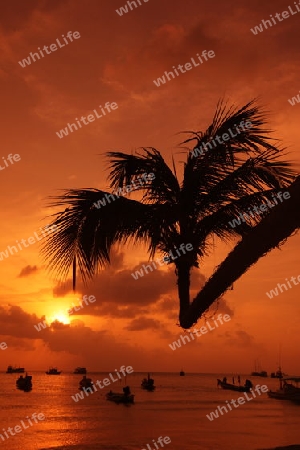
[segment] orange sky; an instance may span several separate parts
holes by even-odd
[[[0,71],[2,107],[0,113],[2,146],[0,161],[11,153],[20,155],[20,160],[0,171],[2,216],[0,227],[0,252],[19,241],[33,236],[47,221],[46,197],[57,194],[57,189],[87,187],[106,188],[106,162],[99,154],[114,150],[129,152],[141,146],[152,146],[160,150],[170,164],[172,154],[178,165],[185,159],[178,146],[182,138],[180,131],[205,129],[211,120],[219,97],[241,106],[256,96],[271,113],[270,124],[289,151],[289,157],[299,168],[298,139],[300,105],[291,106],[287,101],[299,92],[299,15],[294,16],[255,36],[249,30],[273,13],[285,11],[291,2],[277,0],[271,4],[259,1],[217,2],[190,0],[151,0],[121,17],[114,11],[125,4],[124,0],[96,1],[14,0],[1,5],[0,43],[2,59]],[[265,294],[287,278],[299,275],[299,236],[294,236],[280,249],[272,252],[241,278],[222,300],[219,311],[231,314],[232,320],[218,329],[173,352],[168,346],[182,333],[176,324],[178,306],[175,276],[172,269],[162,268],[136,281],[129,274],[148,259],[144,247],[122,247],[115,250],[112,266],[101,273],[86,289],[79,283],[77,295],[70,293],[70,282],[62,287],[49,278],[39,254],[39,242],[0,261],[1,273],[0,342],[5,341],[9,348],[0,351],[1,371],[9,364],[21,364],[30,370],[47,368],[50,363],[65,371],[82,364],[92,370],[110,370],[126,364],[137,370],[179,370],[209,372],[248,372],[253,369],[254,359],[259,358],[266,371],[276,370],[279,348],[282,344],[282,361],[286,372],[300,374],[298,351],[300,340],[298,330],[300,285],[271,300]],[[71,306],[74,300],[86,294],[96,296],[96,302],[84,308],[84,315],[73,315],[71,326],[62,324],[38,333],[34,327],[43,316],[55,318],[60,311]],[[216,57],[158,88],[152,82],[175,65],[184,64],[204,50],[214,50]],[[55,134],[77,117],[86,116],[107,102],[117,102],[118,109],[62,139]],[[69,31],[79,31],[80,38],[24,68],[17,63],[39,48],[54,43]],[[202,286],[204,279],[232,248],[215,241],[215,250],[193,277],[194,293]]]

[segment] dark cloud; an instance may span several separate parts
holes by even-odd
[[[13,336],[17,338],[37,339],[37,332],[33,325],[35,325],[44,319],[43,316],[40,320],[35,314],[30,314],[24,311],[21,307],[10,305],[7,307],[0,306],[0,326],[1,334]]]
[[[241,344],[242,345],[248,347],[254,344],[255,338],[254,340],[254,336],[251,335],[245,331],[241,330],[237,331],[236,330],[236,335],[237,339]]]
[[[113,248],[110,254],[110,267],[114,269],[115,270],[122,269],[124,264],[124,253],[120,252],[118,252],[115,250]]]
[[[243,330],[238,330],[231,332],[227,331],[223,334],[219,334],[218,337],[222,339],[225,345],[248,349],[248,350],[253,349],[257,351],[263,351],[263,347],[261,343],[259,343],[255,342],[255,340],[254,336]]]
[[[111,265],[102,270],[86,288],[78,276],[77,288],[79,303],[84,295],[94,295],[97,300],[93,303],[88,305],[78,311],[74,311],[72,315],[88,315],[117,318],[135,318],[138,316],[149,314],[149,306],[151,305],[151,314],[163,313],[164,318],[172,321],[176,324],[178,317],[178,311],[179,305],[176,280],[177,281],[173,265],[165,269],[159,268],[135,280],[131,275],[142,268],[143,264],[147,265],[150,261],[142,261],[137,265],[131,269],[121,269],[123,262],[123,255],[119,255],[113,254]],[[191,280],[191,299],[202,288],[205,282],[205,276],[199,272],[201,271],[193,270]],[[53,291],[53,295],[62,297],[67,295],[72,292],[72,282],[70,278],[63,284],[58,284]],[[223,299],[220,303],[220,311],[229,313],[232,311],[225,306]]]
[[[1,6],[1,16],[3,21],[2,28],[10,32],[17,32],[15,31],[21,29],[24,27],[28,28],[28,22],[35,17],[37,18],[42,17],[43,13],[45,15],[50,12],[61,7],[61,3],[60,0],[43,0],[42,2],[38,0],[31,0],[28,2],[24,2],[16,1],[8,3],[4,3]],[[42,26],[40,30],[43,30]]]
[[[18,278],[26,277],[33,274],[38,272],[39,269],[38,268],[36,265],[32,266],[30,265],[26,265],[21,271],[18,276]]]
[[[175,324],[177,322],[178,318],[178,308],[179,303],[176,291],[174,291],[174,295],[172,296],[168,295],[163,297],[159,302],[157,302],[153,309],[153,313],[157,313],[162,315],[166,319],[172,320]]]
[[[77,289],[79,301],[83,295],[94,295],[96,299],[95,302],[86,306],[79,311],[72,314],[77,315],[89,315],[108,316],[122,318],[127,317],[132,318],[139,314],[145,314],[149,305],[153,305],[159,301],[161,297],[177,289],[176,284],[176,278],[173,267],[167,270],[157,269],[135,280],[132,276],[135,271],[140,270],[143,264],[149,264],[149,261],[143,261],[131,269],[121,269],[123,262],[123,256],[118,256],[114,255],[112,259],[112,265],[102,270],[86,288],[79,279]],[[53,291],[53,296],[65,296],[72,291],[72,283],[70,279],[65,284],[58,284]]]
[[[13,350],[11,349],[17,350],[28,351],[32,351],[36,350],[36,348],[35,341],[28,339],[24,338],[20,339],[19,337],[15,337],[10,335],[6,336],[4,336],[0,339],[5,341],[6,342],[8,351]]]
[[[228,314],[231,318],[234,316],[234,311],[227,303],[225,298],[223,297],[222,297],[217,300],[211,306],[206,314],[207,317],[209,317],[222,313],[224,316],[224,314]]]
[[[123,306],[119,306],[115,304],[108,303],[104,303],[99,306],[96,306],[91,310],[86,309],[86,314],[90,314],[104,317],[107,316],[117,318],[132,318],[136,317],[137,313],[140,314],[146,314],[150,311],[142,307],[137,306],[139,305],[125,307]],[[77,311],[77,315],[81,314]]]
[[[143,317],[138,317],[131,321],[129,325],[125,327],[126,330],[133,331],[139,331],[147,329],[156,329],[156,330],[161,328],[161,323],[157,320],[151,318]]]
[[[104,350],[105,352],[105,363],[101,363],[102,370],[110,370],[123,364],[135,366],[131,360],[138,360],[141,366],[147,367],[150,357],[152,365],[158,359],[153,348],[149,353],[135,343],[131,343],[122,342],[113,336],[110,330],[105,329],[96,331],[87,326],[80,320],[76,319],[67,325],[56,321],[52,323],[50,327],[45,328],[38,332],[34,327],[37,323],[44,321],[44,317],[39,318],[34,314],[28,314],[19,307],[15,306],[9,306],[6,308],[0,306],[0,319],[1,341],[6,342],[9,350],[22,350],[26,351],[35,350],[39,340],[44,344],[45,349],[62,354],[72,355],[83,359],[89,367],[95,367],[99,369],[99,364],[94,363],[102,360]],[[150,328],[155,329],[160,326],[158,321],[156,325],[153,319],[139,318],[132,323],[132,328],[138,329],[140,324],[141,329]],[[167,354],[167,351],[160,349],[161,355]]]
[[[39,323],[43,323],[45,319],[45,315],[40,318],[35,314],[31,314],[24,311],[21,307],[17,306],[8,305],[8,307],[0,306],[0,327],[1,335],[11,336],[17,339],[32,339],[30,340],[40,339],[43,333],[50,330],[52,331],[64,329],[70,327],[70,325],[66,325],[56,320],[53,322],[49,328],[42,329],[39,331],[35,328]]]

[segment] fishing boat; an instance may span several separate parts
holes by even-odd
[[[283,378],[287,376],[288,375],[283,372],[282,371],[280,366],[279,368],[276,372],[272,372],[270,376],[272,378]]]
[[[255,360],[255,366],[254,370],[251,374],[251,376],[262,377],[267,377],[268,375],[266,371],[262,370],[260,365],[259,360]]]
[[[154,391],[156,387],[154,384],[154,379],[150,378],[150,374],[148,372],[148,378],[144,378],[142,381],[141,385],[142,389],[146,390],[150,392]]]
[[[181,376],[185,376],[185,373],[182,369],[179,374]]]
[[[277,365],[278,363],[278,370],[276,372],[272,372],[270,376],[272,378],[279,378],[277,379],[283,378],[288,376],[288,374],[286,374],[282,371],[281,366],[281,343],[279,346],[279,359]]]
[[[87,369],[83,367],[78,367],[74,370],[73,374],[81,374],[85,375],[87,373]]]
[[[270,398],[272,398],[280,400],[287,400],[292,401],[298,403],[300,403],[300,389],[299,385],[300,381],[300,377],[283,377],[285,378],[280,378],[279,381],[280,385],[278,390],[274,391],[268,391],[267,393]]]
[[[129,404],[133,404],[134,402],[134,396],[135,395],[131,394],[129,386],[127,386],[123,388],[123,393],[115,393],[111,391],[110,391],[106,394],[106,398],[109,402],[110,401],[114,402],[118,404],[120,403]]]
[[[54,367],[50,368],[49,369],[46,373],[48,375],[60,375],[61,373],[61,371],[58,371],[57,368],[52,368]]]
[[[225,378],[222,382],[220,379],[217,379],[217,386],[219,386],[223,389],[236,391],[241,392],[250,392],[250,390],[253,386],[252,382],[250,380],[246,380],[246,381],[244,386],[240,386],[228,383],[225,380]]]
[[[79,384],[79,390],[83,391],[81,390],[91,389],[93,393],[94,391],[93,387],[94,387],[93,381],[89,378],[88,378],[84,375],[82,379]]]
[[[28,376],[26,372],[26,376],[24,377],[21,375],[16,381],[16,387],[20,390],[22,390],[26,392],[30,391],[32,388],[32,376]]]
[[[251,376],[262,377],[268,377],[268,375],[266,371],[262,371],[258,372],[254,371],[251,374]]]
[[[9,365],[7,369],[6,373],[23,373],[25,372],[25,368],[18,367],[14,367],[10,365]]]

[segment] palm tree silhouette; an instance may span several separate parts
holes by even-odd
[[[239,278],[254,264],[263,256],[273,249],[278,247],[290,236],[300,228],[300,175],[288,189],[291,196],[289,200],[280,204],[242,239],[229,254],[206,283],[203,288],[196,296],[181,322],[182,328],[190,328],[213,303],[218,298],[229,289],[233,282]]]
[[[110,250],[115,243],[125,244],[129,240],[148,244],[148,252],[151,259],[157,251],[165,255],[176,246],[191,243],[194,249],[174,261],[179,297],[179,324],[188,329],[227,287],[227,279],[222,289],[217,289],[216,282],[209,280],[209,287],[205,286],[203,292],[209,288],[209,301],[201,291],[194,302],[190,302],[190,275],[193,267],[199,268],[199,263],[209,252],[209,238],[214,235],[226,241],[239,237],[245,238],[267,216],[268,212],[253,215],[236,227],[230,226],[229,222],[251,209],[271,200],[273,195],[291,183],[295,176],[290,163],[279,159],[285,151],[270,143],[269,130],[265,128],[266,116],[253,100],[239,109],[219,102],[212,122],[205,132],[189,132],[189,137],[183,142],[186,153],[186,161],[183,166],[183,181],[178,180],[174,160],[172,169],[167,165],[159,151],[153,148],[143,148],[134,154],[111,152],[106,154],[110,162],[110,189],[119,189],[131,184],[144,174],[154,174],[154,178],[137,187],[142,194],[140,201],[121,196],[105,206],[95,207],[95,203],[108,197],[109,193],[96,189],[70,189],[51,199],[51,206],[65,208],[62,212],[55,214],[52,224],[57,226],[57,232],[46,237],[41,253],[50,271],[65,280],[73,264],[73,287],[75,288],[77,263],[84,282],[95,276],[97,270],[110,262]],[[236,131],[236,135],[229,140],[219,138],[230,130]],[[236,126],[250,122],[251,126],[240,128],[238,134]],[[205,151],[199,153],[194,151],[206,145]],[[236,267],[231,264],[232,273],[239,273]],[[230,284],[241,275],[231,276]],[[194,153],[185,145],[192,143]]]

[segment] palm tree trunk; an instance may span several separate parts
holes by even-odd
[[[72,276],[73,284],[73,291],[75,294],[76,284],[76,256],[75,254],[73,261],[73,278]]]
[[[178,293],[179,299],[180,308],[179,313],[179,320],[180,322],[187,312],[189,308],[190,304],[190,270],[191,270],[190,266],[184,263],[180,263],[178,262],[176,266],[177,276]]]
[[[180,317],[180,325],[186,329],[191,327],[212,304],[219,297],[260,258],[279,245],[282,241],[286,239],[296,230],[300,227],[300,178],[299,176],[288,189],[291,195],[290,199],[285,200],[273,209],[268,216],[264,219],[246,236],[237,245],[221,264],[194,299],[186,314]]]

